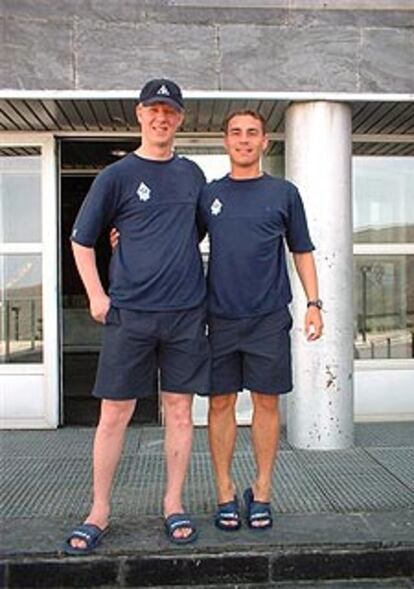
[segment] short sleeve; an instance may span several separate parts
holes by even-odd
[[[308,228],[305,211],[302,199],[297,188],[293,186],[289,194],[287,227],[286,240],[290,251],[296,253],[301,253],[313,251],[315,248],[311,240]]]
[[[104,169],[95,179],[79,211],[72,229],[71,240],[81,245],[88,247],[94,247],[100,235],[105,228],[108,227],[115,215],[117,203],[117,196],[112,175]]]
[[[198,179],[198,180],[200,187],[200,192],[206,184],[207,182],[205,175],[202,169],[196,164],[195,163],[196,172]]]

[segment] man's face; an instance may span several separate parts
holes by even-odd
[[[184,117],[183,113],[178,111],[171,106],[165,103],[160,102],[146,106],[139,104],[136,110],[138,120],[141,126],[143,138],[151,144],[161,146],[167,145],[173,142],[176,131],[182,123]]]
[[[229,121],[227,132],[224,138],[224,145],[232,163],[242,167],[249,167],[259,162],[262,155],[268,144],[268,138],[263,132],[261,122],[250,115],[236,115]]]

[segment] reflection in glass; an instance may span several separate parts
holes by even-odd
[[[354,346],[356,359],[389,358],[414,358],[414,256],[410,255],[380,256],[358,256],[354,257],[354,280],[355,308],[354,325],[355,341]]]
[[[41,158],[39,149],[39,156],[15,155],[0,155],[0,241],[8,243],[14,242],[18,243],[41,242]]]
[[[42,311],[42,296],[41,255],[0,255],[0,363],[41,363],[43,354]]]
[[[354,229],[354,243],[414,243],[414,157],[364,157],[354,156],[353,161],[353,207]]]

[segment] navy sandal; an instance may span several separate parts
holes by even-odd
[[[68,555],[87,555],[92,553],[97,548],[108,531],[108,527],[102,529],[93,524],[85,523],[75,528],[65,542],[63,548],[64,552]],[[86,545],[83,547],[76,547],[71,545],[72,539],[78,539],[84,541]]]
[[[243,498],[245,503],[247,523],[250,528],[254,530],[263,530],[271,528],[273,525],[273,520],[270,502],[255,501],[253,492],[251,488],[249,488],[244,491]],[[266,522],[262,525],[254,525],[256,522]]]
[[[223,503],[218,504],[214,522],[216,527],[221,530],[231,532],[239,530],[241,526],[240,510],[238,500],[236,494],[233,500]]]
[[[164,519],[164,525],[166,534],[169,540],[174,543],[179,544],[186,544],[190,543],[194,541],[198,538],[198,532],[196,528],[194,523],[191,518],[187,513],[175,513],[170,515]],[[191,530],[190,534],[185,537],[176,537],[174,534],[175,531],[181,528],[186,528]]]

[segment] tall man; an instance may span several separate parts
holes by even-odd
[[[262,155],[268,144],[264,119],[251,110],[231,114],[226,121],[224,143],[231,162],[230,174],[204,188],[201,200],[200,220],[201,230],[207,230],[210,238],[209,283],[209,334],[213,360],[212,369],[212,393],[209,406],[209,439],[216,480],[218,506],[215,522],[219,528],[229,531],[237,530],[241,524],[239,506],[231,473],[231,466],[236,440],[235,406],[238,392],[245,388],[250,389],[253,405],[252,438],[257,470],[252,486],[244,492],[248,526],[265,530],[273,524],[270,504],[272,475],[277,453],[279,437],[279,396],[292,390],[290,346],[290,330],[292,322],[288,307],[291,297],[285,254],[285,241],[293,255],[294,262],[308,300],[305,318],[305,331],[309,340],[316,340],[322,334],[321,302],[318,298],[317,276],[312,252],[314,248],[309,236],[303,205],[297,189],[293,184],[262,172],[260,165]]]
[[[191,409],[194,392],[207,392],[209,384],[209,351],[205,333],[205,285],[195,223],[197,201],[205,180],[201,170],[192,162],[173,154],[174,137],[185,116],[181,89],[171,80],[159,79],[148,82],[142,89],[135,113],[142,130],[142,143],[138,150],[105,169],[95,180],[74,224],[72,238],[75,260],[89,298],[91,316],[104,325],[103,344],[93,394],[102,400],[100,417],[95,437],[93,455],[93,504],[84,524],[75,529],[65,543],[65,551],[70,554],[89,553],[99,544],[108,527],[112,483],[121,455],[125,433],[137,401],[151,393],[154,370],[160,367],[162,396],[166,427],[165,446],[167,481],[164,503],[165,527],[170,540],[180,543],[193,541],[197,534],[193,521],[183,510],[182,491],[190,456],[192,437]],[[97,270],[94,247],[100,232],[114,225],[122,232],[118,246],[111,260],[109,293],[104,292]]]

